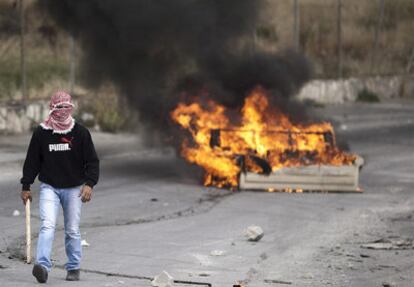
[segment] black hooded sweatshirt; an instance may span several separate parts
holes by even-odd
[[[56,188],[68,188],[82,185],[83,184],[93,187],[97,184],[99,177],[99,162],[90,133],[86,128],[76,122],[73,128],[70,132],[63,134],[59,134],[41,127],[37,127],[33,133],[27,153],[23,168],[23,175],[21,182],[23,190],[30,190],[30,186],[34,181],[39,174],[39,181],[46,183]]]

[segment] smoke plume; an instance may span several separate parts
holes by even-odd
[[[81,44],[83,51],[82,67],[84,83],[94,88],[107,81],[113,82],[128,100],[129,104],[137,109],[143,122],[157,128],[165,129],[169,121],[169,113],[183,96],[207,90],[211,98],[231,108],[237,108],[243,105],[243,99],[249,91],[258,84],[271,91],[273,101],[290,109],[289,98],[309,77],[309,65],[303,57],[293,52],[276,53],[264,52],[256,47],[254,41],[255,28],[260,20],[260,11],[265,8],[265,0],[71,0],[39,0],[41,7],[50,14],[57,24],[73,35]]]

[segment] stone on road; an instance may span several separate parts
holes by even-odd
[[[173,287],[174,285],[174,279],[168,272],[164,271],[159,274],[155,276],[153,280],[151,281],[151,285],[155,287]]]
[[[259,241],[264,236],[264,232],[262,228],[259,226],[251,225],[253,226],[250,226],[246,229],[245,234],[249,242],[250,241],[256,242]]]

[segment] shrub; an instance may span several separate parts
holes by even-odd
[[[414,2],[411,0],[396,0],[392,1],[384,1],[384,10],[383,21],[382,25],[383,29],[388,30],[396,28],[398,22],[405,21],[410,21],[414,16]],[[367,28],[375,27],[378,23],[379,11],[379,2],[375,1],[370,2],[371,7],[368,11],[368,13],[358,20],[361,24]]]
[[[380,100],[379,96],[375,93],[365,88],[359,92],[357,96],[357,101],[360,102],[372,102],[370,103],[380,102]]]
[[[126,107],[121,103],[117,92],[112,85],[105,85],[100,88],[91,103],[91,110],[95,117],[97,123],[101,129],[103,131],[115,133],[123,129],[127,123],[128,111],[125,111]]]
[[[275,27],[271,26],[261,26],[256,29],[256,34],[259,39],[263,39],[272,42],[278,42],[279,38],[279,37],[276,31]]]
[[[68,64],[62,60],[57,60],[49,58],[43,58],[38,57],[36,58],[28,58],[26,65],[26,72],[27,88],[30,90],[35,90],[39,89],[52,80],[57,79],[68,79]],[[21,83],[20,61],[18,57],[12,56],[0,60],[0,96],[4,99],[12,99],[15,95],[16,91],[20,89]]]

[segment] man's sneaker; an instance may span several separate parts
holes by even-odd
[[[32,275],[36,278],[39,283],[46,283],[48,278],[48,272],[46,268],[39,264],[35,264],[32,271]]]
[[[67,271],[67,275],[66,280],[69,281],[79,281],[80,279],[80,270],[78,269],[74,270],[69,270]]]

